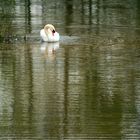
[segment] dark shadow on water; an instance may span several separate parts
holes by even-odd
[[[25,0],[25,31],[26,29],[25,34],[27,34],[31,33],[32,29],[31,22],[31,1],[29,0]]]
[[[71,29],[67,28],[68,25],[69,27],[72,23],[73,19],[73,0],[67,0],[69,1],[65,0],[66,9],[65,18],[65,22],[66,20],[65,24],[66,28],[65,31],[68,35],[70,32],[69,30]]]

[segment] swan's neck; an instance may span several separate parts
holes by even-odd
[[[44,29],[45,33],[47,36],[50,35],[51,35],[51,33],[50,29]]]

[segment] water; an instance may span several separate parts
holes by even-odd
[[[26,0],[24,1],[18,0],[16,1],[1,1],[0,12],[0,23],[1,27],[0,32],[0,120],[0,139],[15,139],[24,140],[29,139],[46,140],[67,140],[108,139],[117,140],[140,139],[140,79],[140,20],[139,16],[140,10],[140,2],[137,0],[123,2],[120,0],[115,1],[111,0],[101,1],[103,0],[86,0],[76,1],[72,0],[68,1],[60,0],[59,1],[53,0]],[[45,23],[53,23],[58,31],[61,35],[61,41],[58,43],[41,43],[39,37],[39,30],[43,27]]]

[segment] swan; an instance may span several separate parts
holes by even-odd
[[[40,36],[42,40],[42,41],[49,42],[55,42],[59,41],[60,37],[58,32],[56,32],[55,28],[52,24],[48,24],[46,25],[45,25],[43,29],[40,30]]]

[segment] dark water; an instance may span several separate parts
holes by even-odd
[[[140,4],[139,0],[128,0],[124,1],[120,0],[80,0],[82,1],[72,0],[68,1],[64,0],[24,0],[9,0],[5,1],[1,0],[0,10],[0,78],[0,139],[4,140],[25,140],[29,139],[44,140],[64,140],[84,140],[91,139],[133,140],[140,140]],[[61,41],[58,43],[41,43],[39,37],[39,30],[47,23],[53,23],[61,36]]]

